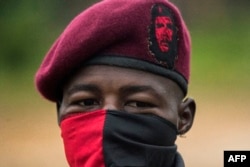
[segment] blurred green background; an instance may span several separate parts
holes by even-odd
[[[197,100],[197,108],[196,119],[191,131],[177,141],[179,150],[183,155],[187,166],[219,167],[223,166],[223,150],[250,150],[250,135],[249,131],[250,125],[250,103],[249,99],[250,87],[250,46],[250,0],[237,1],[233,0],[172,0],[181,10],[192,35],[192,72],[189,90],[189,95]],[[0,0],[0,147],[0,166],[7,167],[26,166],[24,167],[68,166],[65,159],[60,134],[60,130],[57,124],[55,109],[55,105],[42,98],[36,91],[34,85],[34,75],[48,49],[72,18],[89,5],[97,1],[75,0],[68,1],[64,0],[51,0],[36,1],[30,0],[8,1]]]

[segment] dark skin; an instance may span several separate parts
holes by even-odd
[[[106,109],[123,111],[140,114],[154,114],[172,122],[177,127],[179,134],[184,134],[191,128],[195,113],[195,101],[190,98],[185,98],[181,90],[177,84],[171,80],[161,76],[150,73],[132,69],[103,65],[93,65],[81,69],[66,83],[63,89],[63,99],[59,111],[59,120],[71,113],[80,112],[89,112],[101,109]]]

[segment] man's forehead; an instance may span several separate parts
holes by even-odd
[[[89,66],[83,67],[78,70],[75,75],[74,75],[70,78],[69,78],[67,86],[74,84],[89,83],[96,83],[101,85],[107,83],[111,84],[109,86],[120,84],[120,85],[124,85],[128,84],[131,85],[135,85],[146,86],[146,85],[153,86],[161,86],[165,88],[171,87],[171,88],[175,87],[179,89],[179,86],[173,81],[169,79],[162,76],[145,71],[115,66],[105,65],[91,65]]]
[[[141,93],[145,93],[153,95],[158,98],[163,97],[174,100],[174,99],[178,101],[183,99],[184,95],[181,89],[176,82],[162,76],[148,72],[145,72],[140,70],[130,69],[122,67],[103,65],[93,65],[81,68],[64,86],[62,94],[62,98],[68,97],[74,94],[79,92],[92,93],[97,94],[101,96],[108,92],[116,96],[122,96],[131,94]]]

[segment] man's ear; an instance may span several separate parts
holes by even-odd
[[[178,113],[179,118],[178,125],[178,134],[184,134],[190,130],[192,126],[195,114],[196,109],[196,105],[195,101],[191,98],[187,98],[181,102]]]

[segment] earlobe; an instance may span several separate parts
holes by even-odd
[[[184,134],[190,130],[192,126],[194,119],[196,109],[196,105],[195,101],[191,98],[186,98],[185,100],[181,102],[178,113],[179,118],[178,125],[178,134]]]

